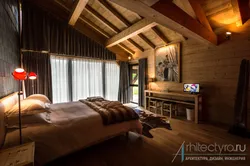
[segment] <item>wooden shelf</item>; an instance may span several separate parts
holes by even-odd
[[[193,94],[181,92],[170,92],[158,91],[146,90],[144,91],[145,97],[145,109],[147,109],[148,105],[150,106],[147,101],[151,99],[159,100],[162,101],[166,101],[185,105],[189,105],[194,106],[195,118],[195,123],[199,123],[199,114],[201,113],[202,109],[202,98],[201,94]],[[193,100],[191,101],[187,101],[184,99],[182,98],[187,98]],[[161,96],[160,97],[158,96],[157,95],[157,94]],[[177,99],[178,98],[180,99]]]
[[[182,101],[178,100],[166,99],[167,98],[153,97],[146,96],[146,98],[154,99],[159,100],[172,102],[182,104],[195,106],[195,103]]]

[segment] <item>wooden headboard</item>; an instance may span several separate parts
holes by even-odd
[[[4,116],[5,111],[7,111],[11,109],[18,101],[18,94],[16,93],[12,93],[14,94],[11,94],[1,99],[0,100],[0,149],[4,143],[6,132],[6,127],[5,114]]]

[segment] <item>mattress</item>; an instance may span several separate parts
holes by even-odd
[[[28,142],[35,141],[35,160],[39,165],[43,165],[55,159],[74,152],[102,141],[123,133],[130,131],[135,131],[141,134],[142,126],[138,120],[133,120],[115,124],[104,126],[100,115],[95,111],[90,108],[86,105],[80,102],[72,102],[68,103],[52,104],[50,108],[51,110],[50,116],[50,120],[46,119],[47,123],[41,123],[33,124],[22,129],[23,137],[23,143]],[[8,132],[6,136],[5,147],[9,147],[11,146],[18,145],[19,141],[19,130],[13,130],[15,131]]]

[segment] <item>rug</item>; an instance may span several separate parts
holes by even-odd
[[[170,130],[172,130],[171,126],[167,118],[163,116],[158,115],[151,112],[142,108],[132,104],[124,104],[124,105],[129,107],[133,109],[139,116],[140,121],[143,127],[143,129],[142,134],[147,137],[149,138],[153,138],[153,136],[150,132],[151,129],[158,128],[164,128]]]

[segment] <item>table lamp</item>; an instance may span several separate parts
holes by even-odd
[[[22,128],[21,123],[21,98],[20,96],[22,95],[21,90],[22,83],[21,81],[25,80],[27,78],[27,74],[25,70],[21,68],[17,68],[17,70],[16,68],[12,74],[15,80],[18,80],[19,86],[18,94],[18,98],[19,114],[19,128],[20,140],[20,144],[22,144],[22,133],[21,126]]]
[[[32,82],[32,91],[34,95],[34,80],[37,79],[37,74],[33,72],[30,72],[28,78],[29,76],[29,78]]]

